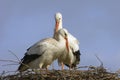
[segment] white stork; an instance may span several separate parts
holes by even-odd
[[[27,70],[28,69],[36,69],[40,68],[40,69],[44,68],[48,69],[48,68],[52,63],[52,62],[60,56],[65,49],[67,49],[69,51],[68,45],[67,34],[68,34],[67,30],[63,29],[62,29],[58,31],[58,40],[56,40],[53,38],[48,38],[41,40],[38,42],[34,44],[34,45],[27,49],[27,52],[26,52],[24,57],[21,59],[21,63],[19,67],[18,66],[18,71],[22,72],[23,71]]]
[[[69,54],[68,51],[64,51],[63,55],[58,58],[58,61],[59,65],[62,65],[62,71],[64,68],[64,64],[69,67],[71,68],[75,68],[78,63],[79,65],[80,59],[80,53],[79,46],[79,42],[74,36],[69,33],[68,34],[69,49]],[[55,39],[58,40],[57,36],[58,36],[57,32],[61,29],[63,29],[62,24],[62,14],[60,13],[56,13],[55,16],[55,20],[56,24],[55,22],[54,36]]]

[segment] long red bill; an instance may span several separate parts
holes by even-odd
[[[69,54],[69,47],[68,38],[65,38],[66,42],[66,47]]]
[[[57,32],[59,27],[59,21],[56,21],[55,30],[55,32]]]

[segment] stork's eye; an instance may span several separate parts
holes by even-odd
[[[66,32],[65,35],[66,36],[67,36]]]
[[[61,18],[58,19],[61,20]]]

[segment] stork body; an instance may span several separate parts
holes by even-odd
[[[67,37],[66,33],[67,34],[66,30],[63,30],[63,29],[58,32],[59,33],[58,36],[58,40],[57,40],[53,38],[47,38],[39,41],[32,46],[28,49],[27,48],[27,52],[26,52],[24,57],[23,58],[22,60],[21,58],[21,63],[18,69],[20,71],[24,71],[30,68],[31,69],[36,69],[41,68],[39,69],[45,68],[47,69],[52,63],[52,62],[58,58],[68,46],[67,47],[66,42],[69,42],[67,41]]]
[[[65,50],[63,53],[63,55],[58,58],[58,61],[59,65],[62,65],[62,69],[64,69],[64,64],[69,67],[73,68],[76,67],[77,63],[78,65],[80,61],[80,53],[79,46],[79,42],[74,36],[69,33],[68,34],[68,40],[69,50],[69,54],[68,51]],[[53,36],[57,41],[58,39],[58,37],[56,37],[60,34],[56,33],[61,29],[64,29],[62,25],[62,14],[60,13],[56,13],[55,16],[55,20],[56,24],[55,22],[54,36]]]

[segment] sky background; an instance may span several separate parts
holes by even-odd
[[[104,65],[107,69],[111,71],[115,71],[119,69],[120,67],[120,62],[119,64],[120,58],[120,0],[11,0],[1,0],[0,3],[0,59],[15,60],[17,60],[16,57],[11,54],[8,50],[10,50],[16,54],[20,59],[23,57],[26,50],[28,48],[36,42],[44,38],[53,36],[53,31],[55,23],[54,16],[55,12],[61,12],[63,16],[63,26],[73,35],[80,41],[81,59],[81,63],[77,66],[87,66],[91,65],[95,66],[99,66],[100,64],[96,57],[95,56],[96,53],[102,61]],[[0,62],[0,72],[4,71],[2,70],[9,71],[14,71],[17,69],[18,65],[10,65],[4,66],[9,63],[4,62]],[[55,69],[61,69],[55,61],[54,65]]]

